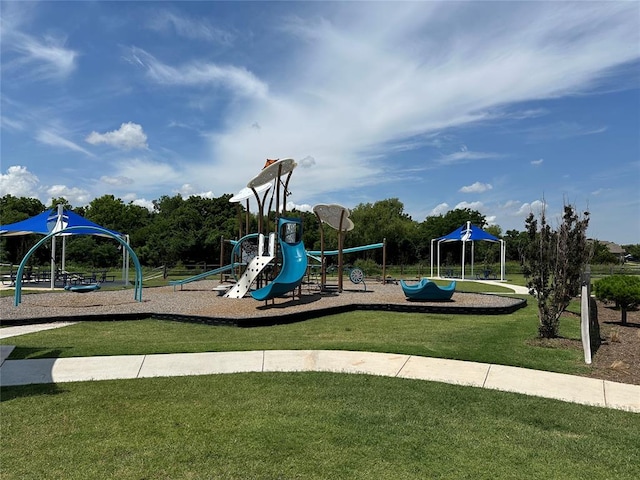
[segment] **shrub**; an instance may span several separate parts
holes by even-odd
[[[598,299],[607,302],[615,302],[621,311],[621,322],[624,326],[627,322],[627,310],[640,304],[640,277],[625,275],[613,275],[604,278],[596,282],[594,286],[595,294]]]

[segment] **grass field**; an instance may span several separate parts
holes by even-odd
[[[146,379],[9,387],[0,389],[0,417],[2,424],[2,479],[327,479],[402,479],[589,478],[636,479],[640,471],[640,415],[496,391],[404,379],[313,372],[309,373],[270,373]],[[91,322],[3,340],[4,344],[18,345],[11,358],[69,357],[74,356],[267,349],[341,349],[404,353],[511,365],[569,373],[585,373],[581,349],[543,348],[533,341],[537,332],[536,308],[531,301],[527,307],[507,316],[428,315],[362,311],[325,317],[295,324],[248,329],[217,327],[152,320],[125,322]],[[579,320],[562,318],[561,335],[576,341],[579,337]]]
[[[632,479],[638,474],[640,415],[486,390],[426,382],[368,376],[321,373],[245,374],[16,387],[3,391],[2,479],[212,479],[324,479],[328,478],[383,479],[466,478],[483,479],[508,478],[601,478]]]
[[[536,308],[530,301],[528,306],[509,315],[486,315],[470,316],[438,314],[434,315],[359,311],[323,317],[300,323],[248,329],[232,327],[220,327],[155,320],[112,322],[86,322],[61,329],[52,330],[0,341],[17,346],[10,358],[32,358],[221,351],[284,349],[332,349],[400,353],[509,365],[567,373],[581,374],[587,371],[578,342],[579,336],[579,319],[564,319],[561,323],[561,335],[577,341],[575,349],[544,348],[532,341],[537,332]]]

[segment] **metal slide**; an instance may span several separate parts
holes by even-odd
[[[260,234],[258,244],[258,255],[253,258],[243,274],[239,279],[224,296],[227,298],[242,298],[249,290],[253,283],[266,266],[270,264],[275,257],[275,234],[271,233],[269,237],[269,249],[268,254],[264,255],[264,235]]]
[[[230,264],[228,265],[187,278],[179,280],[173,280],[169,281],[169,285],[174,286],[174,292],[176,286],[180,285],[182,290],[183,284],[190,283],[196,281],[201,280],[209,276],[219,274],[232,269],[234,264]]]

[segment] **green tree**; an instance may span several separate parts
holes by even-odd
[[[187,264],[200,263],[214,264],[220,260],[220,237],[236,238],[238,230],[236,205],[229,202],[230,194],[213,199],[196,196],[192,196],[185,200],[179,195],[172,197],[164,196],[154,202],[153,220],[144,230],[146,238],[145,247],[141,249],[141,255],[146,263],[158,265],[173,265],[179,262]]]
[[[621,311],[621,324],[627,325],[627,311],[632,308],[640,305],[640,277],[625,275],[611,275],[595,282],[594,287],[596,297],[601,300],[607,302],[614,301]]]
[[[0,197],[0,224],[7,224],[15,223],[35,216],[45,211],[46,207],[37,199],[25,197],[16,197],[9,194]],[[19,235],[21,236],[2,237],[0,240],[0,261],[13,264],[19,263],[24,256],[31,247],[39,238],[35,235]],[[44,249],[37,251],[33,258],[34,263],[39,264],[49,256]]]
[[[62,197],[52,197],[48,209],[51,209],[57,211],[57,209],[58,205],[62,205],[64,209],[68,210],[72,210],[72,206],[68,200],[66,198]]]
[[[596,240],[592,242],[593,254],[592,263],[597,264],[615,264],[619,261],[617,256],[611,253],[607,247],[603,244]]]
[[[528,238],[528,242],[522,258],[522,267],[530,293],[537,299],[539,320],[539,335],[544,338],[557,338],[560,317],[572,298],[580,292],[582,273],[590,257],[590,249],[587,244],[586,233],[589,220],[588,211],[580,218],[572,205],[565,205],[562,223],[557,231],[553,230],[547,222],[544,208],[538,220],[532,212],[525,221]]]
[[[413,222],[410,216],[404,212],[404,205],[396,197],[376,202],[357,205],[351,212],[350,217],[354,224],[354,229],[346,235],[345,247],[352,247],[368,245],[382,242],[386,237],[387,247],[387,263],[407,263],[415,261],[415,247],[413,243],[415,239]],[[378,263],[382,263],[382,249],[363,252],[358,256],[374,260]]]

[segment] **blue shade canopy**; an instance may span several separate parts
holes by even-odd
[[[0,225],[0,236],[16,236],[32,234],[36,234],[47,235],[52,232],[61,230],[68,227],[93,227],[104,228],[73,212],[65,209],[61,215],[52,209],[25,220],[10,224],[4,225]],[[80,228],[61,235],[104,235],[96,234],[95,230],[90,229],[84,230]],[[124,235],[116,231],[104,229],[118,236],[123,237]]]
[[[467,222],[467,224],[463,225],[454,231],[444,236],[435,240],[442,242],[465,241],[481,241],[500,242],[498,238]]]

